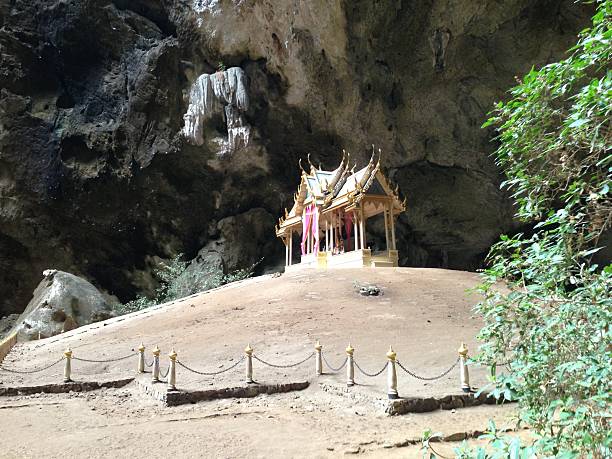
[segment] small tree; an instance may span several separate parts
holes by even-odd
[[[225,274],[202,263],[183,261],[183,254],[179,254],[167,262],[160,262],[153,273],[159,283],[158,287],[153,298],[149,298],[145,296],[140,296],[124,305],[117,305],[116,310],[122,314],[137,311],[154,305],[176,300],[187,296],[251,277],[262,259],[248,268],[239,269]]]

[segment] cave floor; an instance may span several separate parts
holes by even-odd
[[[446,457],[453,457],[453,449],[460,446],[462,435],[476,436],[486,428],[490,418],[501,428],[513,426],[514,407],[481,406],[453,411],[441,410],[428,413],[388,417],[345,399],[312,389],[299,392],[246,399],[231,399],[167,408],[149,399],[140,397],[133,385],[120,389],[109,389],[85,393],[35,395],[3,398],[0,402],[0,428],[3,433],[3,447],[0,456],[11,458],[50,458],[57,457],[134,458],[265,457],[336,457],[353,454],[369,457],[421,458],[420,440],[426,428],[441,433],[447,440],[433,444],[436,451]],[[529,432],[522,430],[509,434],[525,437]],[[470,444],[485,444],[480,440],[469,439]]]
[[[239,360],[247,343],[255,349],[255,355],[274,364],[290,364],[307,358],[318,338],[329,361],[334,366],[343,361],[348,342],[355,348],[355,361],[367,372],[376,372],[385,364],[388,345],[392,345],[402,363],[419,375],[430,376],[441,373],[455,362],[459,345],[464,340],[470,349],[476,350],[475,336],[482,323],[470,310],[479,298],[468,290],[476,285],[479,277],[472,273],[436,269],[384,268],[294,272],[277,277],[271,275],[254,278],[143,311],[77,329],[56,337],[17,345],[4,362],[8,368],[33,369],[58,359],[68,345],[78,358],[101,360],[130,355],[142,341],[146,347],[146,361],[151,361],[151,349],[157,344],[162,350],[162,372],[168,367],[167,353],[174,347],[180,361],[196,369],[208,372],[224,370]],[[272,368],[254,360],[254,379],[267,382],[307,380],[312,384],[304,391],[261,396],[251,399],[229,399],[168,408],[139,393],[134,384],[121,389],[105,389],[89,393],[1,397],[0,406],[10,417],[0,417],[0,427],[15,443],[10,451],[16,456],[77,456],[91,447],[95,457],[115,455],[119,449],[128,448],[150,458],[173,453],[179,457],[206,455],[205,448],[215,448],[215,456],[326,456],[358,450],[364,454],[394,454],[389,445],[403,444],[400,455],[411,457],[410,443],[429,427],[446,435],[485,429],[489,416],[506,423],[516,408],[484,406],[387,417],[368,400],[386,399],[386,374],[370,379],[355,369],[356,392],[366,396],[358,400],[322,391],[317,381],[342,387],[346,380],[346,371],[315,378],[313,358],[294,368]],[[398,390],[402,397],[436,397],[459,394],[459,371],[456,367],[445,378],[432,382],[415,379],[398,368]],[[79,381],[118,379],[135,374],[136,356],[116,362],[100,363],[73,361],[73,379]],[[185,391],[236,386],[244,380],[244,362],[234,369],[213,377],[193,374],[177,366],[177,388]],[[0,387],[61,382],[62,364],[35,375],[0,374]],[[486,381],[486,371],[475,367],[470,372],[472,386],[482,386]],[[382,290],[379,296],[360,296],[357,291],[363,284],[374,284]]]

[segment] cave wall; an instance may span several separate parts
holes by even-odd
[[[514,227],[510,202],[499,189],[500,176],[491,157],[493,131],[479,129],[492,105],[529,67],[555,61],[575,42],[576,33],[588,24],[593,8],[572,1],[482,0],[379,1],[219,0],[0,0],[0,315],[23,311],[44,269],[53,268],[79,274],[123,301],[152,288],[151,268],[157,260],[181,252],[192,258],[205,246],[220,253],[227,270],[265,258],[263,266],[272,267],[283,261],[283,245],[274,240],[273,227],[283,208],[289,207],[299,176],[297,161],[310,153],[314,163],[334,168],[344,148],[362,163],[372,143],[383,150],[383,165],[408,200],[408,210],[398,221],[398,243],[402,265],[475,269],[497,235]],[[189,145],[180,135],[189,87],[198,74],[213,72],[220,61],[229,66],[241,66],[248,75],[251,105],[246,116],[254,131],[250,145],[227,158],[218,159],[215,138],[224,135],[222,123],[211,121],[204,146]]]

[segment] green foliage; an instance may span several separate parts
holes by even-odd
[[[513,192],[520,219],[537,222],[533,235],[504,236],[491,250],[480,290],[486,299],[476,307],[486,322],[479,336],[484,343],[478,360],[491,367],[491,378],[497,392],[518,400],[522,419],[539,434],[532,451],[539,456],[604,458],[612,455],[610,420],[612,367],[612,302],[611,298],[612,266],[598,267],[591,261],[601,235],[610,231],[612,216],[611,186],[612,158],[611,152],[612,74],[610,67],[612,44],[612,0],[600,1],[592,28],[582,31],[568,59],[529,72],[520,84],[511,90],[512,100],[498,104],[486,125],[498,126],[500,146],[494,155],[508,178],[503,185]],[[499,373],[497,365],[508,361],[509,372]]]
[[[212,289],[230,283],[252,277],[255,267],[263,260],[260,260],[248,268],[236,270],[225,275],[218,270],[197,262],[187,262],[182,260],[183,254],[179,254],[168,262],[160,262],[154,274],[159,283],[155,296],[151,298],[140,296],[124,305],[116,305],[116,310],[122,314],[137,311],[154,305],[176,300],[196,293]]]

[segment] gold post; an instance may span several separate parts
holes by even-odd
[[[244,351],[245,351],[246,359],[246,384],[250,384],[254,382],[253,378],[252,357],[254,351],[252,347],[248,344]]]
[[[468,349],[466,345],[462,342],[458,350],[459,357],[460,361],[460,378],[461,388],[463,392],[469,393],[471,389],[470,387],[468,366],[467,365],[467,361]]]
[[[152,352],[154,361],[153,365],[152,380],[154,383],[159,382],[160,364],[159,360],[160,352],[161,352],[157,345],[156,345],[153,351]]]
[[[315,368],[317,376],[322,374],[322,355],[321,351],[323,346],[320,343],[318,339],[314,347],[316,352],[316,363]]]
[[[176,362],[177,354],[173,348],[168,356],[170,360],[170,363],[168,379],[168,390],[176,390]]]
[[[388,394],[388,399],[396,399],[399,397],[397,387],[396,359],[397,355],[395,351],[390,346],[386,356],[388,360],[387,372]]]
[[[64,373],[64,381],[65,383],[73,381],[71,379],[71,366],[72,350],[68,347],[64,352],[64,356],[66,360],[65,364]]]
[[[137,368],[138,373],[144,373],[145,365],[145,347],[143,343],[142,342],[138,348],[139,353],[138,370]]]
[[[354,357],[353,359],[354,349],[349,342],[349,344],[346,349],[347,357],[347,386],[350,387],[355,384],[354,377]]]

